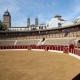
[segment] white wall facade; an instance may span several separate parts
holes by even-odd
[[[60,27],[63,26],[73,25],[74,23],[70,21],[62,20],[62,21],[57,18],[52,18],[52,19],[46,22],[46,28],[49,29],[57,27],[59,27],[59,22],[61,25]]]

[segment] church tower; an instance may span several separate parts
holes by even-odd
[[[4,13],[3,18],[3,23],[6,29],[10,28],[11,26],[11,16],[9,12],[8,11],[8,10]]]
[[[38,17],[36,17],[35,20],[35,27],[38,28]]]
[[[27,26],[29,30],[30,28],[30,18],[28,16],[27,21]]]

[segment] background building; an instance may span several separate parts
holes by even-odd
[[[39,26],[39,22],[38,17],[35,18],[35,22],[36,23],[32,24],[31,23],[30,17],[27,18],[27,25],[24,27],[19,27],[21,26],[15,27],[16,26],[12,27],[11,26],[11,16],[8,10],[5,12],[4,11],[3,19],[3,23],[6,30],[17,31],[24,31],[33,30],[46,29],[51,29],[57,27],[65,27],[71,25],[73,25],[77,23],[80,23],[80,17],[78,17],[75,21],[71,22],[73,21],[69,21],[62,19],[62,16],[58,15],[55,16],[55,17],[48,21],[45,22],[47,23],[41,24]]]
[[[29,31],[30,29],[30,17],[28,17],[27,20],[27,27]]]
[[[39,28],[38,22],[39,24],[38,20],[38,17],[35,18],[35,24],[30,24],[31,22],[30,21],[30,17],[28,17],[27,20],[27,26],[28,30],[38,30]]]
[[[42,29],[46,29],[46,24],[42,23],[44,24],[40,24],[39,27],[40,31]]]
[[[8,10],[4,13],[3,18],[3,23],[6,29],[10,28],[11,26],[11,16]]]
[[[46,22],[46,28],[49,29],[53,28],[58,27],[66,26],[74,24],[73,22],[62,19],[62,16],[58,15],[55,16],[55,17],[50,20]]]
[[[38,17],[35,18],[35,24],[31,24],[30,17],[27,18],[27,26],[25,27],[19,27],[21,26],[15,27],[16,26],[12,27],[11,26],[11,16],[8,10],[5,12],[4,11],[3,18],[3,23],[6,29],[6,30],[15,31],[24,31],[28,30],[26,31],[31,30],[38,30],[39,29],[39,25],[37,24],[39,24],[38,19]]]

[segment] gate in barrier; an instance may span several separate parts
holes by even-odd
[[[76,47],[72,44],[70,44],[69,47],[69,51],[70,53],[74,53],[74,48]]]

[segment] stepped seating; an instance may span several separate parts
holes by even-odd
[[[73,43],[71,42],[77,38],[52,38],[50,39],[46,39],[45,43],[42,45],[60,45],[67,46],[71,43]]]
[[[22,45],[60,45],[67,46],[73,42],[75,42],[73,41],[77,39],[74,37],[70,38],[72,37],[67,37],[69,38],[46,38],[43,42],[42,39],[31,39],[17,40],[0,40],[0,46],[13,46],[14,45],[16,46],[19,45],[17,46]]]
[[[13,46],[15,42],[15,40],[0,40],[0,46]]]
[[[26,40],[18,40],[16,44],[17,45],[37,45],[39,43],[40,39],[28,39]]]

